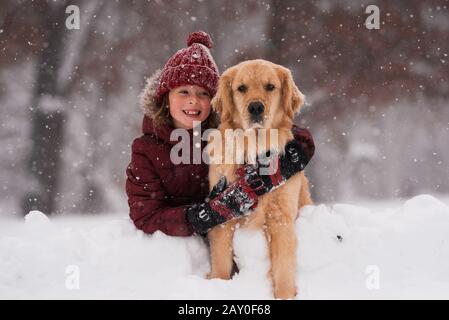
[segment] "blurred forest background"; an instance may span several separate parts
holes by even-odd
[[[296,122],[310,129],[316,141],[317,153],[306,171],[311,181],[315,202],[331,202],[358,199],[406,198],[420,193],[449,194],[449,1],[424,1],[412,0],[390,1],[321,0],[311,1],[278,0],[266,1],[217,1],[195,0],[108,1],[104,0],[44,1],[0,0],[0,214],[22,214],[33,208],[49,213],[90,213],[128,211],[124,189],[126,167],[129,163],[131,142],[140,132],[142,113],[138,105],[138,97],[146,78],[160,68],[175,51],[186,46],[186,37],[191,31],[204,30],[212,36],[215,45],[211,50],[221,72],[230,66],[247,59],[263,58],[290,68],[300,89],[307,96],[307,102]],[[372,3],[380,8],[380,29],[367,29],[365,8]],[[80,30],[70,30],[65,26],[68,4],[80,7]]]

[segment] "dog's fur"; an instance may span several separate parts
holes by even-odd
[[[220,114],[221,122],[219,128],[224,138],[224,130],[233,129],[256,130],[261,127],[268,129],[278,129],[278,144],[282,153],[287,142],[294,138],[291,131],[294,115],[299,112],[305,98],[295,84],[290,71],[286,68],[264,60],[249,60],[241,63],[226,70],[220,78],[218,91],[211,103],[214,109]],[[295,222],[299,208],[312,203],[308,185],[308,181],[303,172],[292,177],[282,186],[270,193],[261,196],[256,210],[249,216],[227,222],[210,230],[208,236],[210,242],[211,258],[211,271],[207,277],[211,278],[230,279],[233,261],[232,238],[237,223],[242,227],[262,228],[266,236],[271,264],[270,275],[272,279],[274,297],[283,299],[294,298],[297,292],[295,283],[296,269],[296,257],[297,241],[295,231]],[[221,176],[225,176],[230,184],[236,179],[234,172],[241,165],[231,164],[217,164],[211,163],[209,171],[209,180],[211,188],[216,184]],[[255,126],[250,120],[248,104],[255,101],[261,102],[265,107],[262,126]],[[247,91],[243,93],[237,89],[243,84],[247,87]],[[274,84],[274,91],[267,90],[267,84]],[[249,157],[249,151],[245,144],[245,157]],[[264,146],[269,146],[268,140]]]

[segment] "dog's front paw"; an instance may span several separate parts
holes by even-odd
[[[224,272],[218,272],[210,271],[206,276],[206,277],[208,280],[215,279],[229,280],[230,279],[230,275],[228,273]]]
[[[295,287],[287,286],[288,287],[283,287],[275,289],[274,292],[274,298],[277,299],[287,300],[288,299],[295,299],[296,295],[297,295],[297,291]]]

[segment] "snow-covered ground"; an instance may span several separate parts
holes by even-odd
[[[61,216],[49,219],[40,212],[34,211],[21,220],[3,215],[0,219],[0,299],[7,299],[89,299],[93,298],[144,299],[271,299],[272,293],[270,283],[266,276],[269,266],[264,238],[259,231],[238,230],[234,242],[240,272],[230,281],[204,279],[209,269],[208,252],[202,240],[196,237],[186,238],[169,237],[161,233],[146,235],[136,230],[125,213],[121,215],[79,216]],[[421,195],[399,204],[366,206],[344,204],[320,205],[304,207],[296,225],[299,239],[297,280],[299,285],[298,299],[406,299],[425,298],[449,299],[449,208],[447,199],[440,200],[428,195]]]

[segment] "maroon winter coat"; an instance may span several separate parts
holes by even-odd
[[[188,236],[193,234],[193,230],[187,222],[184,211],[186,206],[195,202],[202,202],[209,192],[208,173],[208,164],[180,164],[174,165],[170,160],[170,151],[172,146],[178,142],[170,142],[170,134],[173,129],[168,126],[158,127],[157,135],[154,129],[152,120],[146,115],[143,121],[143,131],[144,135],[134,140],[132,147],[132,155],[131,162],[127,169],[127,175],[126,190],[129,198],[130,216],[137,227],[147,233],[152,233],[159,230],[169,235],[180,236]],[[189,130],[190,141],[193,141],[193,130]],[[202,142],[203,148],[206,142]]]
[[[177,236],[189,236],[195,233],[186,219],[184,208],[196,202],[203,202],[209,192],[208,173],[208,165],[204,163],[198,164],[180,164],[174,165],[170,160],[170,150],[179,141],[170,141],[170,134],[173,128],[167,125],[155,128],[151,117],[157,110],[154,101],[154,90],[158,75],[156,73],[148,82],[141,99],[141,105],[145,114],[142,127],[143,135],[133,140],[131,162],[126,170],[127,177],[126,188],[130,210],[130,217],[137,228],[147,233],[152,233],[159,230],[168,235]],[[312,157],[314,150],[313,139],[307,130],[295,127],[294,134],[297,140],[301,141]],[[193,140],[193,128],[189,132],[191,144]],[[201,151],[206,147],[207,142],[203,141],[201,145]],[[188,146],[191,152],[192,158],[192,146]],[[202,128],[203,132],[208,128]]]

